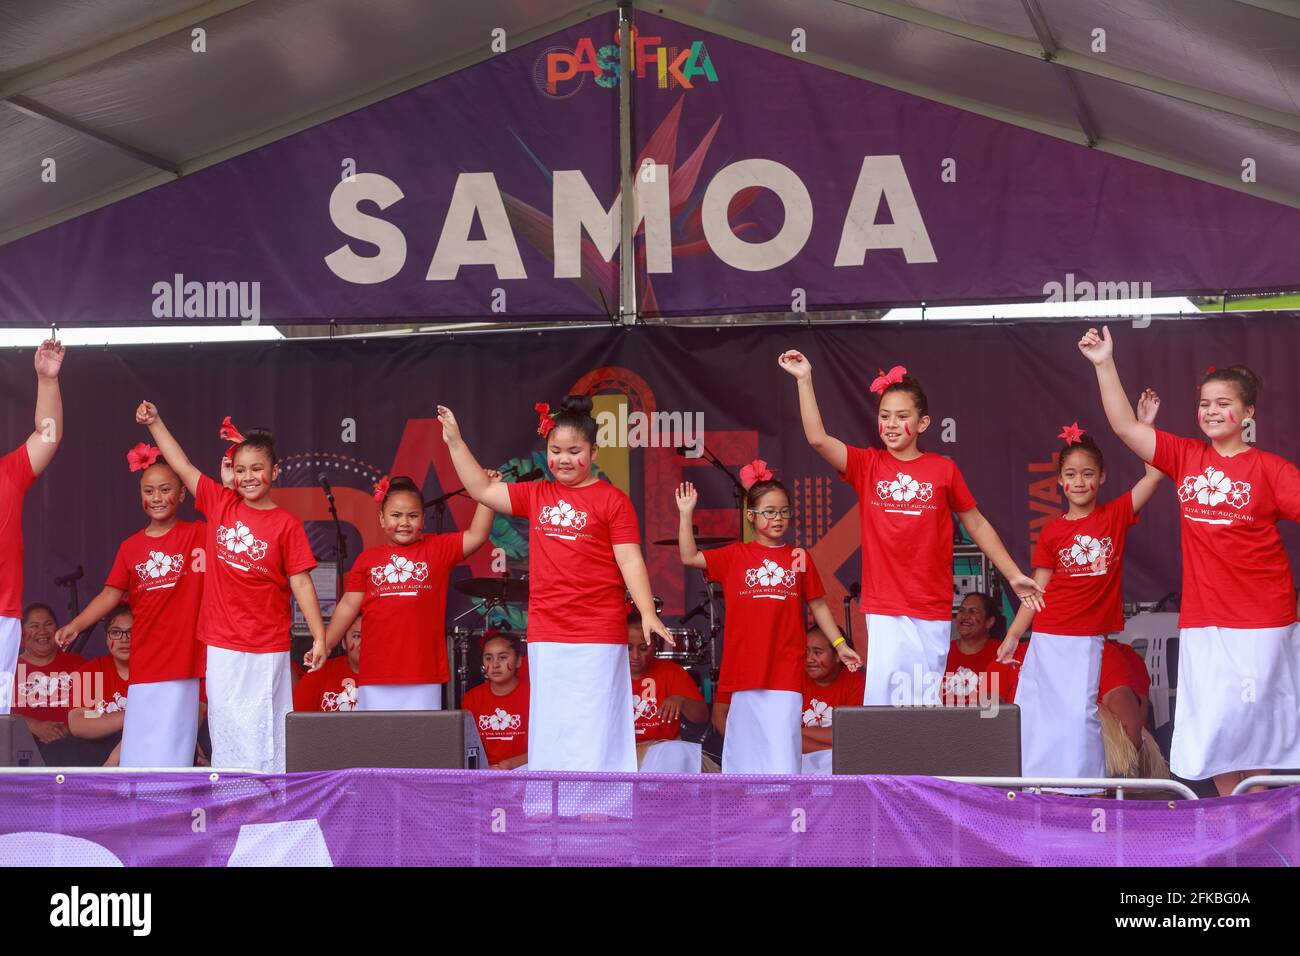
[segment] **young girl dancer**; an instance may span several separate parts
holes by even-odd
[[[121,542],[103,589],[78,616],[58,631],[55,640],[64,647],[126,599],[134,618],[130,647],[130,706],[123,726],[120,765],[126,767],[192,767],[199,723],[199,684],[204,672],[204,647],[196,635],[204,577],[201,556],[206,534],[205,523],[178,520],[177,508],[185,500],[185,489],[177,473],[160,455],[159,449],[141,443],[126,454],[131,471],[140,471],[140,504],[149,521],[146,527]]]
[[[236,443],[233,458],[237,490],[228,489],[200,472],[190,461],[151,403],[145,400],[136,410],[136,421],[148,427],[164,458],[195,497],[196,506],[207,518],[205,584],[199,614],[198,637],[207,647],[206,671],[209,727],[212,739],[214,767],[240,767],[269,772],[285,771],[285,716],[293,709],[288,647],[291,624],[290,592],[297,600],[313,636],[314,650],[323,660],[325,631],[309,571],[316,565],[301,520],[274,503],[270,487],[280,472],[271,433],[253,429]]]
[[[927,398],[919,383],[899,365],[875,379],[870,390],[880,397],[877,426],[884,450],[853,447],[828,434],[823,426],[813,386],[811,362],[798,351],[786,351],[777,361],[797,382],[804,434],[814,449],[854,487],[859,499],[862,542],[863,585],[861,603],[866,611],[868,642],[864,703],[868,705],[939,705],[939,692],[949,649],[952,616],[952,570],[953,538],[950,512],[955,511],[970,538],[993,562],[1022,600],[1041,610],[1041,588],[1016,566],[995,530],[982,515],[953,460],[917,449],[918,437],[930,426]]]
[[[1245,366],[1208,370],[1199,387],[1198,422],[1209,443],[1172,435],[1137,420],[1126,399],[1113,356],[1113,344],[1108,328],[1091,329],[1080,339],[1079,348],[1095,366],[1106,416],[1113,430],[1130,449],[1178,483],[1183,563],[1178,672],[1179,701],[1171,746],[1171,770],[1184,779],[1214,778],[1219,794],[1228,794],[1244,777],[1271,769],[1300,766],[1300,645],[1290,565],[1277,526],[1278,519],[1300,520],[1300,469],[1282,457],[1247,445],[1241,434],[1245,423],[1255,415],[1260,380]]]
[[[790,524],[791,511],[788,492],[760,459],[742,469],[741,478],[746,487],[745,515],[754,530],[754,539],[701,552],[697,549],[691,520],[699,496],[691,482],[682,483],[675,492],[679,511],[679,547],[682,564],[703,570],[723,587],[726,611],[719,692],[730,694],[721,766],[726,773],[798,774],[801,769],[802,738],[801,719],[806,651],[804,603],[823,632],[836,635],[833,645],[838,657],[853,671],[862,661],[839,633],[824,599],[825,590],[810,554],[783,541]]]
[[[22,639],[23,552],[22,524],[23,500],[27,490],[50,463],[63,437],[63,411],[58,378],[65,352],[64,347],[56,340],[46,340],[36,350],[34,363],[37,381],[34,430],[24,443],[0,458],[0,715],[9,714],[14,689],[14,677]]]
[[[1073,425],[1061,433],[1067,443],[1058,455],[1058,479],[1068,503],[1068,510],[1041,529],[1033,554],[1035,580],[1046,589],[1046,608],[1039,614],[1022,604],[998,652],[998,662],[1010,665],[1022,636],[1033,623],[1033,635],[1019,673],[1014,700],[1021,710],[1022,770],[1025,776],[1056,777],[1104,777],[1107,771],[1098,699],[1106,634],[1123,630],[1122,571],[1126,534],[1158,487],[1162,475],[1151,466],[1131,490],[1099,506],[1097,492],[1106,479],[1103,455],[1093,439]],[[1150,426],[1159,408],[1159,397],[1148,388],[1139,399],[1137,419]]]
[[[626,649],[625,586],[641,615],[647,644],[658,633],[671,645],[671,637],[655,612],[647,570],[641,553],[639,524],[628,495],[594,475],[597,430],[590,397],[570,395],[553,417],[547,405],[540,405],[539,433],[547,439],[547,465],[556,480],[519,483],[492,483],[467,447],[451,409],[438,405],[444,438],[460,479],[470,496],[498,512],[528,517],[531,529],[529,552],[529,672],[530,697],[529,770],[637,771],[635,739]]]
[[[448,582],[452,567],[471,555],[488,540],[493,520],[492,510],[479,504],[467,531],[424,536],[425,509],[423,495],[411,477],[382,478],[375,488],[375,496],[380,502],[379,522],[389,543],[362,551],[346,578],[346,592],[331,619],[326,635],[325,656],[338,644],[360,612],[363,617],[367,639],[362,645],[357,686],[357,710],[440,710],[442,705],[442,684],[450,679],[445,639],[445,613]],[[313,661],[309,655],[307,666],[314,672],[325,663],[324,656]],[[489,472],[489,480],[499,480],[499,473]]]

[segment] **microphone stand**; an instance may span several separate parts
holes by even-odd
[[[853,647],[852,610],[852,603],[859,598],[861,591],[861,587],[859,582],[854,582],[851,586],[848,593],[844,599],[844,618],[845,622],[844,635],[849,645]]]
[[[736,474],[729,468],[713,453],[706,446],[701,443],[702,457],[716,468],[725,474],[730,481],[739,516],[739,540],[744,540],[744,524],[746,489]]]
[[[336,509],[335,498],[330,490],[325,492],[335,531],[336,588],[335,601],[336,607],[344,592],[344,567],[346,562],[347,552],[346,538],[342,530],[340,520]]]
[[[442,534],[447,508],[447,503],[449,499],[458,495],[466,494],[466,488],[462,487],[453,491],[444,494],[426,503],[425,512],[431,509],[435,510],[435,534]]]

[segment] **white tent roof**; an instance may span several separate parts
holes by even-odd
[[[492,30],[503,28],[511,49],[618,7],[614,0],[156,0],[5,0],[0,12],[0,244],[227,159],[488,58]],[[904,91],[1300,208],[1300,0],[672,0],[663,4],[638,1],[632,9],[654,13]],[[56,157],[57,182],[41,182],[41,162]],[[1243,160],[1253,158],[1259,182],[1242,183]],[[792,30],[805,31],[807,53],[792,53]],[[206,53],[191,51],[193,29],[205,30]]]

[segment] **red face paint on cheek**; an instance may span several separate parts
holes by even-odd
[[[909,436],[912,434],[910,428],[905,421],[904,428],[905,434]]]
[[[1238,421],[1230,408],[1227,412],[1227,416],[1230,421],[1234,424],[1238,424]]]

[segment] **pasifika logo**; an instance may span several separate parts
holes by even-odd
[[[592,37],[581,38],[573,48],[553,47],[541,52],[533,72],[539,91],[553,98],[566,98],[582,87],[589,76],[602,89],[615,89],[619,83],[623,53],[617,31],[611,43],[597,47]],[[662,36],[644,36],[633,26],[630,69],[638,79],[652,78],[660,90],[693,89],[698,82],[717,83],[718,76],[703,40],[695,40],[684,47],[665,45]]]

